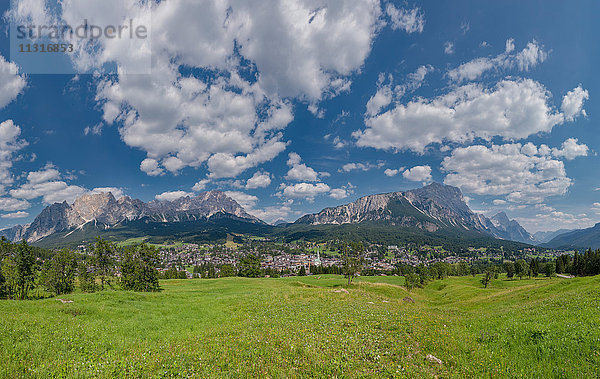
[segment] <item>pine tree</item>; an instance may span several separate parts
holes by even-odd
[[[556,268],[555,264],[551,262],[547,262],[544,267],[544,272],[546,276],[546,277],[550,277],[554,276],[555,272],[555,268]]]
[[[562,260],[562,256],[560,257],[558,257],[555,264],[555,269],[556,273],[561,274],[565,272],[565,264],[563,258]]]
[[[538,262],[537,258],[535,258],[530,261],[529,270],[529,276],[532,277],[536,277],[539,275],[540,269],[539,260]]]
[[[306,276],[307,274],[306,270],[304,266],[302,266],[299,271],[298,274],[298,276]]]

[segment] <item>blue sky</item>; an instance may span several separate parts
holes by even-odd
[[[144,200],[167,199],[211,189],[225,190],[259,218],[294,220],[305,213],[353,201],[360,196],[415,188],[434,181],[460,186],[472,209],[490,215],[502,210],[532,231],[591,226],[600,220],[598,137],[598,85],[593,64],[599,61],[598,26],[593,17],[600,13],[598,2],[528,1],[462,1],[410,2],[362,0],[350,4],[334,0],[265,1],[253,8],[238,0],[227,2],[168,0],[144,7],[132,0],[122,1],[91,10],[74,1],[71,9],[58,9],[43,0],[23,2],[12,13],[4,2],[0,58],[0,228],[30,222],[49,203],[73,199],[87,191],[111,191]],[[23,56],[11,56],[9,22],[52,23],[58,18],[71,24],[87,19],[100,25],[115,24],[128,17],[152,27],[151,39],[129,46],[116,40],[103,40],[93,50],[75,40],[77,53],[61,75],[29,73]],[[142,73],[151,60],[152,74]]]

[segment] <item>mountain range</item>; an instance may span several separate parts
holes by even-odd
[[[332,224],[339,225],[369,222],[382,223],[393,226],[417,228],[432,232],[447,228],[460,229],[488,234],[497,238],[527,243],[535,243],[534,239],[516,220],[509,220],[504,212],[498,214],[490,219],[480,214],[474,213],[467,205],[460,189],[450,186],[434,183],[422,188],[401,192],[374,195],[363,197],[352,203],[325,209],[319,213],[304,216],[295,223],[315,225]]]
[[[558,236],[562,234],[568,233],[574,231],[573,229],[558,229],[560,230],[552,231],[540,231],[533,234],[533,236],[537,243],[542,244],[548,243],[549,242]]]
[[[57,203],[46,207],[31,224],[10,228],[0,232],[10,240],[16,241],[24,239],[31,243],[56,246],[66,242],[75,243],[89,240],[95,236],[108,236],[115,238],[138,237],[148,235],[163,238],[185,238],[192,239],[202,234],[203,238],[222,238],[229,233],[241,233],[248,231],[259,234],[288,234],[305,238],[321,226],[332,228],[353,225],[363,226],[370,225],[390,233],[408,232],[412,235],[447,236],[499,239],[532,244],[536,240],[514,220],[509,220],[505,213],[499,213],[490,219],[474,212],[468,207],[460,190],[455,187],[434,183],[423,188],[407,191],[365,196],[352,203],[325,209],[318,213],[303,216],[294,223],[278,222],[276,227],[270,226],[247,212],[236,201],[219,191],[203,192],[194,197],[183,197],[173,201],[153,201],[146,203],[126,196],[116,199],[111,193],[89,194],[77,198],[73,204]]]
[[[107,230],[139,220],[147,222],[170,223],[179,223],[192,221],[207,220],[217,216],[228,215],[252,223],[264,224],[261,220],[249,214],[235,201],[220,191],[209,191],[194,197],[185,196],[173,201],[153,201],[146,203],[126,196],[116,199],[112,193],[87,194],[80,197],[71,205],[66,202],[53,204],[45,208],[35,219],[31,224],[11,228],[0,232],[10,240],[14,241],[23,240],[33,243],[41,240],[55,233],[67,231],[72,233],[90,227],[101,230]]]
[[[590,228],[567,231],[557,235],[549,241],[543,244],[542,246],[552,248],[564,250],[581,249],[585,249],[589,248],[596,249],[600,249],[600,223]]]

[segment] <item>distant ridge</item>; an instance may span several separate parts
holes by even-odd
[[[568,250],[575,249],[580,250],[589,248],[596,249],[600,249],[600,222],[593,227],[584,229],[574,230],[561,234],[557,236],[548,242],[542,245],[543,246],[558,249]]]
[[[574,229],[561,229],[554,231],[536,232],[533,236],[537,243],[542,244],[550,242],[553,239],[562,234],[563,234],[574,231]]]

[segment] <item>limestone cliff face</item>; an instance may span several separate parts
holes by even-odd
[[[235,201],[220,191],[209,191],[194,197],[183,197],[173,201],[153,201],[147,204],[148,209],[147,213],[157,220],[170,221],[178,221],[193,220],[203,217],[211,217],[217,214],[226,213],[238,217],[255,221],[261,221],[249,214]]]
[[[29,242],[34,242],[46,236],[65,229],[69,227],[69,221],[68,212],[70,208],[69,204],[65,203],[57,203],[47,207],[42,211],[24,232],[22,238],[27,240]]]
[[[536,242],[535,238],[528,232],[515,220],[510,220],[505,212],[501,212],[493,216],[490,220],[491,222],[497,230],[499,238],[533,244]]]
[[[11,241],[22,241],[29,225],[21,226],[22,225],[18,225],[13,227],[0,231],[0,236],[4,236],[6,238]]]
[[[92,194],[84,195],[76,199],[74,203],[70,208],[68,212],[69,226],[73,226],[80,225],[87,222],[95,222],[107,224],[113,224],[122,220],[122,211],[117,201],[111,193],[103,193],[99,194]]]
[[[78,228],[90,223],[96,226],[107,229],[124,222],[148,218],[153,221],[166,222],[178,222],[205,219],[224,214],[230,215],[256,223],[263,223],[259,219],[247,213],[236,201],[219,191],[209,191],[194,197],[185,197],[172,201],[154,201],[147,203],[128,197],[123,197],[117,200],[112,193],[88,194],[78,197],[72,205],[65,202],[51,205],[45,208],[30,225],[14,227],[0,232],[4,236],[13,241],[25,239],[29,242],[34,242],[57,232]]]
[[[374,195],[363,197],[352,203],[326,209],[316,214],[307,215],[299,219],[295,223],[316,225],[325,224],[353,224],[365,222],[376,222],[395,226],[416,228],[431,231],[435,231],[445,227],[457,227],[463,229],[488,233],[499,238],[505,238],[506,234],[503,230],[499,230],[492,221],[482,215],[474,213],[467,205],[459,188],[435,183],[422,188],[408,191]]]
[[[317,214],[306,215],[296,221],[296,223],[317,225],[324,224],[347,224],[358,223],[368,221],[374,221],[392,219],[387,211],[387,207],[391,199],[398,197],[400,193],[391,193],[389,194],[382,194],[363,197],[352,203],[332,208],[327,208]]]

